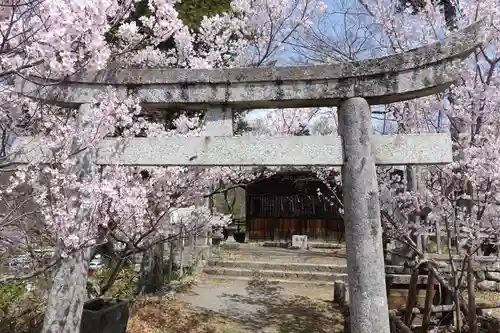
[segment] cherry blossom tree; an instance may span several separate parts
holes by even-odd
[[[332,63],[400,52],[435,41],[480,19],[486,19],[485,45],[466,61],[467,71],[462,71],[461,80],[446,93],[410,101],[373,108],[374,129],[386,134],[450,131],[454,142],[455,163],[443,167],[409,167],[403,179],[393,180],[394,168],[379,168],[382,206],[385,231],[393,238],[404,238],[416,247],[415,239],[408,239],[407,234],[422,234],[435,231],[437,223],[444,224],[446,230],[451,231],[450,237],[458,250],[466,243],[473,247],[472,252],[477,251],[486,238],[498,238],[494,231],[498,229],[498,220],[496,194],[495,140],[498,127],[496,114],[499,103],[497,98],[499,61],[498,25],[500,18],[498,7],[495,1],[396,1],[374,0],[344,1],[338,0],[325,9],[325,15],[317,17],[318,22],[294,37],[290,42],[302,60],[307,62]],[[334,116],[329,115],[330,122],[334,124]]]
[[[425,259],[421,250],[414,245],[421,235],[444,227],[447,240],[447,251],[451,259],[453,253],[459,253],[464,258],[461,269],[468,267],[468,305],[473,306],[475,299],[471,264],[473,255],[486,245],[499,247],[498,185],[497,171],[497,136],[499,103],[497,95],[499,84],[499,36],[500,10],[496,1],[422,1],[394,2],[360,0],[362,5],[379,27],[383,35],[383,44],[389,52],[397,52],[438,39],[481,19],[485,22],[484,45],[478,49],[472,57],[464,61],[465,69],[461,70],[460,80],[444,94],[387,106],[387,115],[395,122],[398,133],[438,132],[450,130],[454,147],[454,162],[444,167],[409,168],[406,181],[397,189],[390,189],[386,182],[382,189],[385,193],[382,208],[386,213],[392,211],[392,216],[385,216],[390,223],[389,231],[397,238],[404,241],[412,247],[417,259]],[[454,290],[459,290],[463,274],[455,274],[452,284]],[[475,312],[472,307],[468,310],[470,327],[475,327]],[[455,292],[455,304],[463,304],[461,296]],[[457,305],[458,330],[461,325],[461,315]],[[457,271],[454,262],[450,260],[453,272]]]
[[[7,209],[0,223],[1,246],[22,247],[32,250],[45,244],[53,245],[56,250],[50,261],[32,269],[27,276],[49,272],[53,278],[43,332],[76,332],[79,328],[81,309],[85,298],[86,266],[96,246],[108,244],[110,239],[127,254],[143,250],[176,236],[176,227],[169,218],[169,211],[198,204],[208,195],[227,190],[227,184],[241,185],[271,174],[281,168],[155,168],[145,177],[141,170],[119,166],[96,168],[86,162],[87,154],[106,137],[198,135],[203,131],[202,113],[172,113],[167,123],[161,123],[132,96],[122,99],[111,87],[80,112],[27,99],[14,92],[14,77],[30,79],[30,75],[61,80],[76,73],[109,67],[164,67],[203,68],[267,65],[289,47],[305,49],[304,40],[295,36],[317,36],[310,23],[316,10],[325,11],[324,4],[310,0],[262,1],[232,0],[230,11],[202,19],[197,30],[185,25],[177,13],[174,0],[149,0],[147,10],[137,16],[137,1],[97,0],[88,1],[28,0],[12,0],[0,5],[0,28],[2,35],[0,66],[1,90],[0,120],[3,127],[2,171],[14,173],[9,183],[2,187],[2,198]],[[463,83],[452,88],[447,94],[385,107],[381,113],[396,126],[390,127],[401,133],[451,130],[455,142],[456,162],[449,166],[419,169],[417,183],[397,185],[390,179],[391,173],[381,169],[380,176],[382,208],[390,222],[386,231],[401,239],[410,229],[420,234],[432,227],[435,219],[461,228],[463,238],[471,245],[481,238],[481,226],[491,226],[498,230],[498,164],[496,160],[498,128],[496,112],[500,109],[495,93],[498,89],[498,30],[500,15],[493,1],[467,0],[455,5],[458,13],[453,24],[431,1],[422,1],[417,14],[388,0],[361,0],[363,15],[371,21],[363,38],[376,36],[369,45],[378,43],[376,54],[400,52],[442,37],[451,29],[460,28],[483,16],[488,20],[488,44],[470,60],[468,70],[463,72]],[[262,122],[254,124],[254,131],[242,135],[279,135],[336,134],[334,110],[299,110],[272,110]],[[52,163],[45,165],[36,160],[23,167],[8,165],[8,148],[12,135],[29,134],[41,139],[53,151]],[[364,43],[360,43],[348,52],[337,52],[333,59],[321,56],[309,60],[327,62],[366,57]],[[206,224],[222,222],[201,210],[201,218]],[[326,181],[331,168],[314,169]],[[431,214],[418,218],[424,207],[430,208]],[[333,187],[329,197],[340,202]],[[19,278],[13,275],[0,281]],[[355,46],[348,39],[344,45]],[[59,313],[69,313],[62,320]]]
[[[109,66],[130,67],[168,67],[209,68],[226,66],[261,65],[281,52],[285,41],[304,26],[316,8],[314,1],[232,1],[230,12],[204,18],[196,32],[190,29],[179,19],[174,0],[148,0],[146,12],[137,17],[137,1],[97,0],[90,1],[28,0],[12,0],[0,5],[0,23],[2,34],[1,54],[2,104],[0,113],[5,135],[29,134],[41,140],[52,152],[50,164],[33,161],[27,166],[13,166],[9,170],[8,155],[4,155],[3,172],[14,171],[9,183],[1,189],[4,201],[18,202],[21,192],[34,210],[28,214],[19,214],[19,207],[10,205],[2,223],[2,237],[8,240],[4,243],[29,249],[46,244],[55,246],[55,253],[49,262],[31,270],[25,277],[49,272],[53,281],[49,295],[43,332],[78,332],[85,291],[87,264],[95,247],[107,243],[110,236],[132,250],[173,237],[174,229],[166,215],[172,208],[190,206],[201,198],[210,184],[235,178],[248,180],[255,176],[255,171],[235,168],[219,168],[200,170],[181,168],[158,168],[145,179],[138,170],[117,165],[99,169],[88,162],[92,149],[108,136],[130,137],[137,136],[199,135],[203,128],[198,115],[173,118],[168,129],[149,116],[133,96],[121,99],[111,87],[90,104],[77,111],[37,102],[16,94],[14,85],[16,78],[30,79],[30,75],[55,80],[83,72],[103,69]],[[8,238],[16,228],[22,231],[15,241]],[[17,279],[21,276],[7,276],[1,280]],[[163,47],[166,40],[174,45],[170,48]],[[68,313],[62,319],[59,313]],[[11,140],[5,139],[7,147]]]
[[[491,232],[498,229],[496,174],[496,132],[498,127],[496,114],[499,109],[499,102],[495,92],[498,90],[498,64],[500,60],[498,55],[499,41],[497,32],[500,18],[500,13],[492,2],[489,6],[487,1],[462,1],[458,3],[453,2],[455,17],[449,17],[451,10],[444,10],[430,2],[421,2],[421,7],[416,15],[410,8],[403,10],[382,1],[364,2],[366,7],[385,33],[387,48],[393,52],[398,52],[417,45],[441,38],[452,30],[462,28],[480,19],[486,19],[485,45],[471,58],[466,61],[467,70],[461,72],[461,80],[445,94],[394,105],[389,106],[387,110],[392,119],[398,124],[397,131],[401,133],[432,132],[450,130],[454,143],[455,162],[448,166],[441,168],[436,167],[421,169],[419,173],[419,185],[400,194],[401,202],[399,206],[406,216],[425,207],[432,208],[432,213],[426,219],[429,223],[436,219],[442,221],[451,228],[457,226],[457,246],[469,243],[475,253],[485,236],[482,231],[489,227]],[[431,225],[420,224],[421,232]],[[404,26],[408,29],[396,29],[395,26]],[[383,19],[391,16],[391,20]],[[398,231],[405,233],[404,229]]]
[[[421,167],[409,166],[405,173],[389,168],[378,168],[384,231],[387,237],[406,243],[417,260],[425,260],[425,247],[418,246],[420,236],[435,233],[437,229],[445,228],[447,242],[446,249],[451,258],[453,252],[464,256],[464,264],[486,244],[499,247],[499,239],[497,145],[499,100],[497,92],[499,87],[499,37],[500,9],[496,1],[424,1],[360,0],[346,10],[332,13],[344,16],[345,36],[332,36],[331,31],[314,29],[308,30],[305,38],[299,39],[301,55],[309,61],[334,62],[338,59],[357,59],[369,56],[372,48],[377,55],[397,53],[438,40],[450,33],[481,19],[485,20],[484,44],[474,55],[465,61],[465,70],[461,70],[461,79],[445,93],[420,99],[373,108],[374,126],[384,134],[434,132],[450,132],[453,141],[454,162],[446,166]],[[460,274],[456,274],[457,279],[451,282],[455,291],[461,284]],[[342,200],[327,192],[329,200],[340,202]],[[358,23],[349,21],[349,16],[361,17]],[[469,292],[469,305],[474,303],[473,293]],[[460,296],[455,292],[457,305],[461,303]],[[369,43],[370,49],[361,51]],[[453,272],[457,268],[451,260]],[[358,29],[359,24],[364,24],[364,29]],[[336,55],[332,60],[327,56],[331,54]]]

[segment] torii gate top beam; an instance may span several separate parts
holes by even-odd
[[[30,81],[18,80],[16,90],[28,96],[41,99],[54,104],[77,107],[81,104],[88,103],[108,86],[115,86],[125,94],[136,94],[148,108],[169,108],[202,109],[216,105],[227,105],[234,109],[337,106],[342,99],[353,97],[363,97],[371,105],[390,103],[421,97],[444,90],[452,84],[459,73],[461,61],[474,51],[479,44],[483,22],[479,21],[461,31],[455,33],[441,41],[402,53],[374,59],[326,65],[262,68],[190,69],[108,69],[100,72],[88,73],[62,80],[47,81],[38,77],[31,77]]]
[[[344,165],[345,157],[341,137],[280,138],[232,137],[232,110],[240,108],[300,107],[313,106],[334,106],[352,97],[360,97],[372,104],[394,102],[427,95],[442,90],[453,83],[460,71],[460,62],[480,45],[483,20],[439,42],[400,54],[374,59],[330,65],[271,68],[247,68],[203,70],[163,69],[132,70],[118,69],[89,73],[63,81],[42,82],[40,78],[32,78],[34,82],[19,80],[17,88],[26,95],[56,104],[83,108],[93,102],[95,96],[111,85],[116,86],[123,97],[135,93],[147,107],[209,109],[204,138],[131,139],[124,143],[119,139],[106,139],[97,149],[96,164],[149,165],[194,165],[203,166],[226,165]],[[451,140],[448,133],[419,136],[375,136],[372,143],[375,163],[380,165],[448,163],[452,161]],[[21,148],[16,160],[22,163],[45,159],[47,153],[39,142],[31,142],[32,138],[18,138],[14,146]]]

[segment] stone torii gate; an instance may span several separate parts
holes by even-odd
[[[168,69],[140,70],[112,69],[71,78],[56,85],[46,85],[46,81],[32,76],[29,81],[17,81],[17,90],[26,95],[49,103],[77,108],[84,112],[93,99],[108,86],[115,86],[123,97],[132,94],[139,97],[145,109],[189,109],[206,110],[206,132],[200,137],[182,137],[158,138],[106,139],[97,149],[93,163],[100,165],[119,164],[133,166],[248,166],[263,165],[342,166],[343,195],[345,215],[348,279],[350,301],[351,327],[353,333],[389,333],[389,323],[382,244],[378,188],[375,165],[418,165],[452,163],[452,143],[449,133],[410,135],[372,135],[372,127],[370,105],[398,102],[437,93],[447,88],[457,79],[463,59],[472,53],[480,43],[482,23],[478,22],[436,43],[402,53],[381,58],[330,65],[274,68],[241,68],[201,70]],[[255,108],[329,107],[338,106],[339,124],[339,136],[268,137],[233,137],[232,114],[233,110]],[[46,154],[46,149],[29,138],[17,138],[15,145],[21,150],[14,160],[18,163],[27,163]]]

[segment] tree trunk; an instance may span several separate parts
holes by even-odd
[[[406,308],[404,316],[403,323],[407,326],[411,326],[412,321],[414,317],[412,311],[415,306],[417,302],[418,284],[418,280],[419,276],[420,266],[417,266],[412,273],[410,280]]]
[[[84,302],[86,301],[86,288],[88,269],[88,264],[91,250],[89,248],[76,251],[63,260],[56,269],[53,275],[53,280],[48,299],[47,309],[46,309],[42,333],[79,333]]]
[[[432,305],[434,294],[435,283],[434,276],[434,275],[431,270],[428,274],[426,293],[425,300],[424,311],[422,323],[422,329],[423,333],[428,333],[430,325],[432,313]]]
[[[92,251],[91,247],[83,247],[67,255],[56,268],[52,277],[52,283],[48,298],[48,302],[43,325],[42,333],[79,333],[83,307],[87,297],[87,288],[88,266]],[[68,202],[68,209],[79,209],[72,226],[71,233],[78,235],[87,235],[88,231],[82,221],[90,221],[92,215],[92,211],[88,206],[80,204],[82,198],[85,194],[79,193],[79,200],[75,203]],[[79,154],[72,171],[80,181],[97,170],[94,163],[95,151],[91,149],[87,149],[84,154]],[[89,104],[82,104],[79,108],[77,123],[77,129],[85,129],[91,118],[92,110]],[[72,151],[78,151],[80,144],[75,136],[72,141]],[[63,248],[64,244],[61,244],[59,249]]]
[[[468,315],[469,333],[478,333],[477,319],[476,308],[475,289],[474,272],[472,259],[472,252],[470,248],[468,252],[467,265],[467,275],[468,297],[468,301],[469,311]]]

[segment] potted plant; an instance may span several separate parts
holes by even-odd
[[[81,323],[80,333],[124,333],[126,332],[129,315],[129,304],[128,300],[112,298],[98,298],[85,302],[84,304]]]

